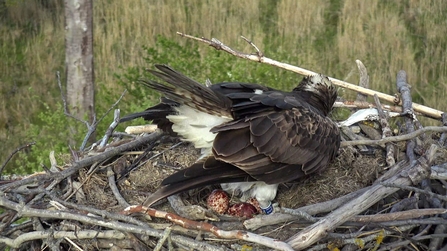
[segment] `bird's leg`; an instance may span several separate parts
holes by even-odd
[[[231,194],[236,194],[239,192],[242,194],[240,200],[244,202],[251,198],[255,198],[259,203],[260,207],[265,214],[271,214],[274,210],[273,211],[272,201],[276,196],[278,185],[274,184],[270,185],[263,182],[238,182],[234,183],[229,183],[221,184],[223,190]]]
[[[259,203],[261,209],[265,214],[269,214],[273,213],[274,209],[272,203],[272,201],[276,196],[278,185],[276,184],[269,185],[264,183],[265,182],[260,182],[252,189],[252,194],[256,199]]]

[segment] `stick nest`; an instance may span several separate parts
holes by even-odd
[[[397,87],[401,94],[393,106],[381,106],[375,91],[365,92],[376,96],[375,104],[369,104],[361,94],[356,102],[337,101],[339,107],[376,107],[380,117],[368,126],[357,124],[362,130],[344,127],[342,145],[338,157],[325,171],[294,184],[281,184],[276,200],[277,204],[273,215],[258,215],[251,219],[242,219],[214,214],[206,209],[205,199],[218,185],[192,190],[169,198],[151,208],[145,208],[140,205],[149,194],[157,189],[163,179],[177,170],[192,165],[200,153],[187,143],[179,144],[158,131],[133,138],[110,137],[119,120],[119,112],[115,111],[115,119],[99,147],[74,154],[66,164],[56,163],[54,156],[50,156],[52,165],[49,171],[24,177],[3,177],[0,181],[0,249],[23,250],[272,250],[447,250],[447,195],[447,153],[444,147],[447,127],[422,127],[415,115],[421,114],[438,120],[441,115],[439,111],[412,103],[405,72],[400,71],[397,76]],[[247,40],[258,52],[246,54],[233,50],[216,39],[193,38],[236,56],[285,68],[283,64],[266,58],[254,44]],[[383,109],[399,113],[399,130],[392,135],[388,115]],[[366,68],[362,70],[360,82],[368,82]],[[442,115],[444,125],[447,125],[447,116]],[[392,96],[380,95],[389,101]],[[347,83],[338,81],[345,89]],[[357,61],[361,73],[363,65]]]
[[[148,195],[156,190],[163,179],[177,170],[192,165],[201,154],[188,143],[179,143],[167,137],[156,138],[128,147],[129,140],[115,141],[114,146],[130,148],[107,157],[108,150],[92,151],[79,161],[66,164],[54,173],[38,173],[22,179],[2,182],[2,221],[3,243],[21,250],[28,250],[33,247],[58,247],[65,251],[76,245],[83,250],[153,249],[166,233],[161,230],[169,228],[168,240],[158,250],[198,248],[199,243],[208,243],[206,249],[218,248],[224,250],[261,250],[266,248],[258,243],[236,240],[229,241],[220,239],[207,232],[173,226],[165,219],[155,219],[148,222],[140,215],[133,215],[132,220],[123,217],[122,212],[125,207],[111,190],[115,185],[124,200],[131,205],[140,205]],[[407,210],[438,209],[444,205],[446,191],[443,180],[429,179],[430,196],[419,191],[410,191],[403,187],[390,195],[381,199],[353,220],[349,219],[313,246],[313,250],[344,248],[348,250],[367,250],[376,246],[384,248],[395,245],[413,250],[425,250],[436,241],[438,246],[444,245],[444,237],[434,234],[441,228],[439,221],[443,222],[445,214],[419,215],[416,210],[416,216],[397,221],[393,227],[393,219],[377,222],[372,218],[367,222],[362,222],[361,215],[386,215]],[[337,207],[349,201],[336,202],[345,195],[354,194],[368,187],[390,170],[385,163],[385,150],[380,147],[371,148],[370,153],[366,155],[351,147],[340,148],[339,156],[325,171],[295,184],[285,184],[280,186],[276,201],[280,207],[289,210],[317,206],[322,203],[334,201]],[[292,215],[288,219],[275,224],[263,224],[247,227],[254,233],[285,242],[293,235],[313,223],[308,219]],[[198,205],[206,207],[206,196],[219,185],[189,191],[181,194],[182,202],[186,205]],[[224,231],[237,228],[247,230],[243,222],[255,220],[233,218],[228,216],[218,216],[219,221],[211,223]],[[123,229],[98,225],[98,220],[108,220],[117,225],[126,224],[136,227],[151,229],[156,232],[149,234],[133,229],[126,233]],[[155,206],[156,210],[177,213],[165,199]],[[446,150],[442,149],[437,152],[433,166],[446,163]],[[153,149],[145,153],[132,151],[146,148],[148,144],[155,145]],[[321,210],[311,215],[323,217],[332,210]],[[141,165],[116,181],[130,166]],[[439,135],[433,135],[422,147],[428,147]],[[92,236],[82,238],[87,230],[102,238]],[[275,219],[275,215],[288,215],[279,212],[269,216],[256,216]],[[34,238],[22,240],[21,236],[34,234]],[[36,235],[49,232],[45,239]],[[59,215],[54,212],[69,212],[69,215]],[[53,237],[64,232],[68,237]],[[111,230],[120,230],[113,234],[106,235]],[[84,162],[93,157],[97,161]],[[88,217],[76,219],[73,215]],[[421,184],[407,187],[420,188]],[[439,195],[441,199],[434,198],[433,194]],[[176,240],[174,235],[185,240]],[[403,169],[407,164],[400,164]],[[320,218],[311,218],[316,221]]]

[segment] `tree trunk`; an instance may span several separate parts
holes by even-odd
[[[87,120],[90,124],[93,122],[95,109],[94,102],[95,95],[94,90],[93,50],[93,11],[92,0],[65,0],[65,26],[66,60],[67,92],[67,103],[70,114],[82,120]],[[77,132],[73,126],[71,129],[71,140],[70,144],[75,144],[74,140],[74,136]],[[94,135],[89,139],[94,141]]]

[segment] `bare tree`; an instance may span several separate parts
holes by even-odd
[[[88,121],[89,124],[93,124],[95,117],[95,106],[94,99],[95,95],[94,88],[93,49],[93,9],[92,0],[65,0],[65,23],[66,33],[65,37],[66,47],[66,65],[67,87],[67,101],[70,114],[79,119]],[[72,126],[71,132],[72,136],[77,133]],[[75,144],[72,137],[70,144]],[[89,138],[93,140],[94,136]]]

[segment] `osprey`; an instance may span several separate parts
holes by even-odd
[[[242,192],[242,199],[253,197],[258,200],[262,209],[267,213],[272,213],[271,201],[276,197],[278,184],[295,181],[305,176],[322,170],[334,159],[340,145],[340,133],[338,127],[327,115],[331,110],[337,96],[336,88],[328,78],[322,75],[307,76],[290,93],[255,84],[232,82],[227,82],[206,86],[191,79],[165,65],[155,65],[159,71],[148,70],[154,75],[163,80],[163,84],[152,81],[142,81],[145,85],[162,93],[161,103],[142,112],[126,116],[120,121],[125,121],[140,117],[151,120],[164,130],[178,135],[185,140],[193,143],[196,148],[202,149],[202,156],[197,163],[164,179],[160,188],[142,204],[148,207],[159,200],[182,191],[218,183],[228,192]]]

